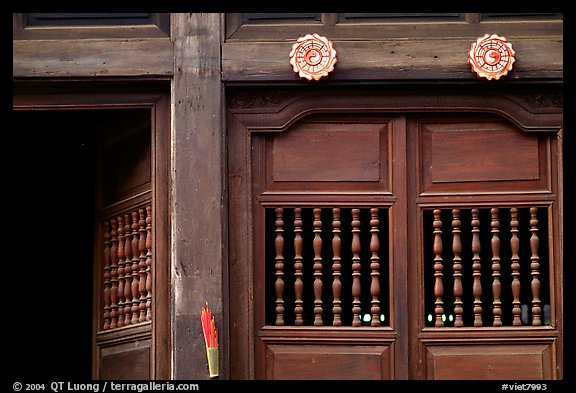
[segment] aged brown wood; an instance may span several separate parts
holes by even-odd
[[[353,299],[352,303],[353,305],[352,309],[353,317],[352,326],[357,327],[361,325],[361,320],[360,315],[361,309],[360,294],[361,296],[360,270],[361,266],[360,261],[360,251],[361,246],[360,241],[360,223],[359,219],[360,209],[352,209],[352,241],[351,250],[353,255],[352,258],[352,293]]]
[[[132,293],[132,248],[131,246],[132,242],[131,219],[130,214],[124,214],[124,222],[125,244],[124,248],[125,258],[125,288],[124,292],[125,300],[125,324],[130,324],[132,317],[132,308],[134,299]]]
[[[442,255],[443,247],[441,237],[442,232],[441,209],[434,209],[433,213],[434,215],[434,220],[433,224],[434,228],[434,252],[435,256],[434,261],[434,272],[435,282],[434,286],[435,304],[435,327],[440,327],[444,326],[444,322],[442,316],[444,312],[443,301],[442,297],[444,293],[443,284],[443,264]]]
[[[303,241],[301,236],[302,230],[301,208],[294,208],[294,230],[295,234],[294,243],[295,254],[294,261],[294,267],[295,271],[294,273],[295,279],[294,283],[295,299],[295,325],[303,325],[304,321],[302,315],[304,310],[302,296],[303,289],[302,272],[303,267],[302,258],[302,249]]]
[[[69,39],[56,41],[54,45],[47,45],[41,40],[29,40],[14,41],[13,50],[13,74],[14,78],[79,77],[112,76],[125,77],[168,78],[174,74],[173,61],[173,44],[167,39],[143,40],[119,39],[118,40],[94,39],[87,40]]]
[[[340,232],[341,234],[340,208],[332,208],[333,224],[332,222],[333,230],[333,238],[332,242],[333,256],[333,262],[332,266],[333,270],[333,281],[332,285],[333,295],[333,326],[342,326],[341,314],[342,310],[340,297],[342,285],[340,280],[341,274],[341,259],[340,255],[341,245]]]
[[[141,236],[139,222],[139,216],[138,211],[132,211],[132,245],[131,243],[132,251],[132,279],[131,288],[133,300],[131,310],[132,314],[131,323],[135,324],[139,322],[140,310],[140,294],[139,290],[140,286],[140,275],[139,271],[140,267],[140,245],[141,241],[140,236]]]
[[[540,286],[539,273],[540,266],[538,252],[539,245],[538,228],[538,220],[537,215],[538,211],[538,207],[530,207],[530,229],[531,235],[530,239],[531,257],[531,262],[530,266],[532,279],[531,283],[532,297],[532,326],[538,326],[542,324],[541,317]]]
[[[139,255],[139,261],[138,270],[139,280],[138,284],[139,302],[138,306],[139,314],[137,322],[144,322],[146,319],[146,297],[147,293],[146,288],[146,253],[147,255],[146,238],[147,233],[146,224],[146,213],[144,208],[138,208],[139,220],[138,222],[139,226],[139,243],[138,245],[140,254]],[[135,319],[133,315],[133,320]]]
[[[512,255],[511,260],[512,289],[513,299],[512,303],[513,305],[512,311],[513,317],[513,326],[519,326],[522,324],[520,316],[521,312],[520,301],[520,288],[521,290],[520,275],[519,251],[518,224],[519,226],[518,217],[518,208],[510,208],[511,217],[510,226],[511,238],[510,242]]]
[[[124,250],[125,243],[124,232],[124,222],[122,216],[117,216],[118,228],[118,251],[117,249],[118,255],[118,322],[117,326],[121,327],[125,325],[125,266],[126,262]],[[129,319],[126,324],[130,323]]]
[[[322,273],[322,259],[321,254],[322,244],[321,233],[322,224],[320,216],[321,214],[321,208],[316,208],[312,210],[314,216],[313,227],[314,237],[313,241],[314,257],[313,261],[314,277],[313,287],[314,293],[314,326],[323,326],[322,315]]]
[[[491,227],[492,237],[491,241],[492,259],[492,274],[493,280],[492,284],[493,298],[493,314],[494,318],[493,322],[493,326],[502,326],[501,316],[502,314],[500,296],[501,292],[500,273],[500,250],[499,227],[499,222],[498,218],[499,210],[498,208],[491,208]]]
[[[103,253],[104,265],[104,278],[103,301],[104,305],[103,324],[103,330],[106,330],[110,328],[111,308],[111,301],[110,297],[111,285],[111,271],[110,263],[111,265],[110,252],[111,243],[110,238],[110,222],[106,219],[103,223],[103,227],[104,249]]]
[[[482,318],[482,302],[481,298],[482,294],[481,277],[481,264],[480,253],[481,249],[480,238],[480,232],[479,209],[475,208],[472,211],[472,219],[471,223],[472,229],[472,252],[473,286],[474,306],[473,310],[474,314],[474,326],[479,327],[483,325]]]
[[[275,241],[276,252],[275,263],[275,273],[276,279],[275,283],[276,301],[276,319],[275,324],[279,326],[284,325],[284,302],[283,298],[284,290],[284,282],[283,278],[284,272],[284,261],[283,252],[284,248],[283,227],[284,224],[283,219],[283,208],[276,208],[275,211],[276,216],[275,227],[276,236]]]
[[[462,249],[460,237],[461,230],[460,227],[461,223],[460,218],[460,209],[453,209],[452,212],[452,228],[453,239],[452,250],[454,254],[453,261],[453,270],[454,282],[453,293],[455,298],[454,303],[454,310],[455,316],[454,327],[463,327],[462,315],[463,311],[462,294],[463,291],[462,286],[462,267],[460,254]]]
[[[436,183],[444,187],[428,193],[423,192],[423,176],[434,170],[432,161],[427,161],[423,166],[421,160],[430,146],[420,143],[422,134],[426,132],[429,124],[437,124],[437,130],[442,130],[443,125],[449,125],[454,135],[458,134],[455,130],[462,125],[467,127],[463,134],[472,134],[472,128],[485,124],[476,130],[487,133],[493,123],[499,125],[507,123],[493,116],[463,114],[410,116],[398,116],[399,119],[388,120],[393,126],[389,127],[387,136],[388,176],[394,175],[394,181],[387,184],[395,187],[391,196],[392,187],[367,190],[352,182],[336,178],[326,171],[326,188],[322,189],[322,171],[314,173],[314,178],[307,178],[304,162],[306,155],[302,151],[298,152],[300,171],[298,176],[284,178],[280,181],[274,177],[275,164],[281,162],[274,155],[276,144],[276,138],[282,138],[284,144],[290,141],[290,132],[304,129],[314,131],[316,124],[336,124],[340,122],[348,124],[360,124],[358,112],[364,109],[371,112],[365,115],[361,120],[369,124],[384,123],[382,119],[391,107],[384,104],[377,94],[367,99],[365,95],[357,102],[353,94],[345,100],[356,109],[344,108],[343,97],[329,97],[326,92],[315,90],[301,96],[299,90],[292,95],[286,92],[287,99],[281,94],[246,94],[241,96],[242,100],[235,100],[233,95],[230,104],[230,136],[240,148],[229,156],[234,164],[234,175],[230,180],[236,190],[246,187],[249,191],[248,205],[242,204],[243,197],[233,197],[231,207],[237,210],[242,206],[247,206],[252,214],[247,214],[249,224],[244,226],[248,236],[233,237],[232,242],[248,242],[248,246],[240,254],[258,270],[262,268],[261,256],[266,255],[261,244],[261,237],[266,233],[270,234],[270,220],[264,221],[260,211],[278,206],[302,208],[306,208],[303,227],[304,235],[304,258],[312,260],[314,254],[310,247],[313,239],[311,215],[313,209],[330,207],[333,212],[332,219],[332,294],[334,298],[332,306],[334,320],[332,326],[312,327],[312,320],[306,320],[306,326],[270,326],[262,314],[263,310],[270,311],[270,302],[255,302],[252,314],[256,321],[256,328],[251,331],[255,344],[255,378],[285,378],[295,372],[303,378],[310,378],[314,375],[331,375],[332,369],[351,367],[353,361],[346,357],[338,355],[338,350],[345,346],[371,347],[374,342],[367,337],[377,340],[384,337],[394,343],[394,351],[391,355],[395,368],[391,375],[397,378],[401,375],[412,378],[446,378],[447,374],[443,369],[440,373],[433,362],[438,361],[453,369],[461,362],[466,362],[465,378],[471,378],[475,375],[490,378],[500,374],[495,371],[490,371],[488,359],[482,355],[481,349],[493,345],[499,345],[498,350],[509,349],[512,353],[514,344],[526,345],[527,352],[539,353],[540,348],[544,348],[546,361],[539,363],[532,363],[537,355],[525,359],[514,357],[498,358],[498,365],[513,362],[518,370],[531,370],[536,373],[539,367],[545,368],[547,375],[552,375],[558,355],[554,347],[559,331],[529,330],[508,326],[492,327],[493,320],[482,321],[482,317],[487,318],[491,307],[496,308],[493,299],[500,303],[500,295],[480,290],[473,282],[480,280],[483,284],[500,273],[500,268],[490,272],[490,262],[496,265],[496,259],[509,258],[510,253],[507,244],[500,253],[500,247],[495,247],[492,251],[498,250],[490,256],[490,250],[480,250],[478,242],[495,245],[494,228],[499,242],[500,232],[498,214],[489,222],[489,218],[484,223],[484,217],[489,217],[490,208],[503,205],[507,211],[501,210],[505,218],[511,205],[523,209],[533,201],[539,206],[546,206],[555,203],[555,196],[546,190],[553,177],[546,175],[542,176],[541,168],[551,168],[547,163],[554,155],[555,148],[550,144],[547,134],[530,135],[521,131],[527,131],[529,127],[519,129],[514,126],[504,125],[506,138],[510,140],[519,140],[538,161],[537,177],[546,181],[538,181],[538,186],[531,188],[530,179],[519,180],[524,184],[510,188],[511,184],[518,181],[511,178],[510,172],[498,180],[485,175],[489,172],[482,172],[483,178],[477,181],[461,176],[462,172],[436,173],[438,179],[450,181]],[[390,258],[395,262],[388,272],[391,286],[390,326],[376,327],[377,332],[372,336],[368,336],[366,328],[335,326],[336,315],[334,304],[337,299],[334,289],[336,279],[335,258],[342,257],[342,286],[353,284],[354,279],[348,279],[344,274],[354,270],[349,261],[355,262],[352,246],[346,247],[340,252],[335,251],[334,241],[337,233],[348,241],[353,240],[354,236],[350,230],[356,227],[353,210],[359,210],[358,219],[366,217],[367,210],[375,206],[374,200],[383,201],[390,206],[390,222],[388,228],[391,238],[388,245]],[[422,319],[423,309],[422,300],[406,300],[406,307],[402,306],[407,294],[416,294],[416,298],[423,299],[421,285],[418,281],[423,271],[431,271],[417,264],[425,257],[432,255],[447,259],[450,230],[442,235],[442,217],[446,228],[450,226],[449,211],[460,209],[462,222],[458,227],[461,231],[460,279],[463,290],[460,296],[462,311],[460,318],[466,325],[455,329],[448,327],[441,328],[424,326]],[[421,224],[423,219],[419,215],[424,211],[429,215],[431,209],[435,209],[434,219],[438,224],[427,236],[437,238],[440,243],[444,237],[445,246],[424,252],[420,248],[422,241]],[[427,351],[441,354],[443,350],[453,348],[458,351],[467,345],[478,351],[465,358],[454,356],[441,357],[427,356]],[[367,280],[365,275],[373,269],[364,266],[373,251],[363,250],[358,253],[360,257],[362,288]],[[348,323],[354,316],[348,307],[350,300],[354,309],[354,296],[348,294],[346,300],[342,297],[344,311],[340,317]],[[451,287],[448,293],[440,295],[441,302],[446,297],[451,304],[453,296],[458,295],[458,287],[455,293],[452,284],[453,277],[443,274],[442,279]],[[307,319],[311,317],[312,290],[305,293]],[[261,286],[263,277],[255,274],[247,282],[256,287]],[[320,147],[314,151],[314,163],[321,162],[322,155],[327,154]],[[508,266],[502,266],[502,282],[508,284],[510,278]],[[369,302],[368,293],[361,293],[361,307],[366,310]],[[342,225],[336,225],[335,205],[342,214]],[[243,214],[231,213],[238,224],[247,219]],[[508,223],[502,223],[505,231],[502,235],[507,241],[509,237]],[[241,170],[242,160],[247,158],[251,161],[245,170]],[[410,333],[405,342],[401,341],[406,325]],[[361,237],[363,246],[372,237],[363,233]],[[304,268],[306,275],[310,274],[314,269],[311,263]],[[370,374],[374,378],[380,378],[374,368],[370,366]],[[362,221],[359,227],[372,229],[372,225]],[[445,104],[453,99],[443,95],[440,99]],[[401,176],[403,165],[407,165],[404,171],[411,177]],[[306,276],[305,280],[308,286],[314,278]],[[473,152],[473,147],[460,146],[460,148]],[[503,155],[506,150],[501,146],[495,146]],[[507,304],[510,298],[507,291],[503,298]],[[503,308],[507,314],[511,305],[505,304]],[[324,228],[321,236],[325,239],[328,231]],[[315,186],[307,190],[305,186],[309,182]],[[262,293],[255,292],[255,298],[262,298]],[[506,325],[511,325],[511,319],[504,318]],[[397,151],[397,146],[403,146],[406,151]],[[422,108],[412,100],[413,108]],[[484,233],[489,224],[493,231]],[[479,261],[486,256],[487,266],[483,266],[485,261]],[[471,249],[466,248],[471,240],[473,244]],[[384,162],[382,149],[380,163]],[[398,290],[406,287],[410,292]],[[431,240],[425,237],[424,245]],[[535,172],[531,172],[524,177],[532,176]],[[407,178],[409,183],[398,180]],[[401,274],[407,274],[408,282]],[[471,265],[465,263],[472,258]],[[438,314],[441,319],[445,311]],[[239,138],[238,133],[242,134],[245,138]],[[529,136],[529,140],[524,140],[524,136]],[[405,359],[415,359],[413,363]],[[493,318],[502,322],[500,317]],[[505,168],[501,171],[509,171],[509,168]],[[400,273],[395,268],[403,269]],[[250,359],[248,354],[243,359]],[[343,288],[346,295],[348,289]],[[436,297],[437,293],[430,291]],[[232,255],[238,256],[237,251]],[[329,126],[322,129],[329,130]],[[482,187],[475,187],[481,183]],[[411,213],[406,214],[408,208]],[[398,332],[398,336],[391,337]],[[357,348],[359,354],[362,349]],[[358,332],[356,337],[353,331]],[[537,344],[542,346],[536,349]],[[336,231],[341,229],[342,233]]]
[[[371,326],[380,326],[380,285],[379,281],[380,275],[379,271],[380,267],[379,258],[378,254],[380,249],[379,238],[378,239],[379,231],[378,227],[380,222],[378,218],[379,208],[371,208],[370,211],[371,218],[370,222],[371,230],[370,251],[372,252],[370,268],[371,268],[371,280],[370,293],[372,297],[371,304],[371,311],[372,315],[371,320]]]
[[[110,318],[111,316],[110,328],[115,329],[118,325],[118,253],[117,223],[115,219],[110,219],[111,226],[111,230],[110,234],[111,238],[111,246],[110,250],[111,260],[111,287],[110,291],[111,305],[111,311]]]
[[[152,245],[152,206],[146,206],[146,247],[147,251],[146,256],[146,279],[145,283],[146,297],[146,315],[145,317],[146,321],[150,321],[152,318],[152,258],[153,254]]]
[[[42,108],[57,117],[60,124],[65,124],[83,116],[82,128],[78,128],[76,123],[75,133],[92,133],[113,144],[108,138],[118,141],[126,133],[142,131],[148,140],[148,152],[137,147],[137,154],[148,173],[148,190],[141,188],[141,194],[134,195],[124,194],[122,200],[103,203],[102,195],[95,195],[96,209],[95,222],[105,222],[111,230],[112,220],[116,223],[117,215],[132,211],[133,206],[151,202],[151,189],[155,196],[152,201],[159,215],[152,242],[158,246],[157,255],[164,261],[170,261],[169,196],[170,178],[168,169],[169,133],[164,132],[169,122],[169,102],[164,91],[159,93],[159,89],[141,80],[136,90],[116,83],[89,86],[61,81],[33,88],[34,94],[30,95],[27,89],[15,91],[15,108],[24,113]],[[94,240],[94,331],[92,366],[94,380],[111,374],[118,378],[151,378],[168,379],[171,374],[169,363],[171,358],[170,299],[170,264],[161,264],[154,276],[153,285],[159,285],[153,300],[159,311],[153,314],[154,321],[138,325],[104,329],[102,309],[104,304],[102,275],[107,258],[110,263],[109,285],[111,290],[112,253],[116,258],[115,289],[118,290],[118,227],[115,227],[115,253],[110,252],[112,247],[112,236],[109,229],[108,242],[109,258],[104,257],[106,239],[103,233]],[[113,175],[114,181],[110,182],[100,174],[95,178],[102,185],[95,187],[97,194],[112,182],[120,180],[123,166],[117,166]],[[148,125],[142,130],[129,123],[136,118],[141,118],[148,117]],[[104,108],[114,107],[114,118],[119,121],[106,123],[112,116]],[[54,133],[53,138],[55,145],[61,143],[64,134]],[[95,158],[95,168],[102,169],[103,156]],[[144,179],[136,168],[131,168],[138,180]],[[150,160],[150,142],[152,142],[154,159]],[[153,174],[155,187],[150,184],[150,169]],[[123,358],[120,362],[110,362],[111,357]],[[54,172],[53,179],[64,178],[58,173]],[[85,362],[85,359],[74,358],[74,362]],[[91,215],[81,217],[90,221]],[[137,356],[137,352],[147,353],[143,356]],[[83,168],[91,172],[93,167]],[[77,325],[73,334],[81,327]],[[93,231],[98,235],[102,231]],[[116,367],[112,371],[107,367]],[[86,304],[93,303],[88,299]],[[116,292],[116,308],[118,298]],[[127,249],[124,243],[125,254]],[[124,235],[126,241],[126,228]]]

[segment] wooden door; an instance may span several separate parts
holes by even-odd
[[[239,338],[231,343],[231,376],[262,379],[420,379],[557,378],[561,341],[561,303],[557,286],[561,276],[558,254],[559,239],[557,136],[552,133],[527,133],[511,120],[488,113],[455,113],[462,101],[453,100],[441,114],[426,115],[398,110],[399,105],[427,106],[425,97],[403,96],[307,94],[297,93],[271,96],[241,93],[231,100],[229,122],[231,211],[230,234],[231,336]]]
[[[162,94],[131,94],[109,90],[104,93],[71,94],[56,89],[47,91],[16,90],[14,98],[15,112],[21,120],[23,132],[11,137],[15,146],[25,146],[36,164],[29,173],[37,181],[29,182],[30,176],[20,176],[18,184],[23,196],[14,206],[36,204],[40,189],[44,194],[44,213],[53,215],[39,234],[37,248],[50,251],[41,261],[46,273],[29,283],[37,290],[28,293],[45,292],[50,299],[43,312],[31,316],[29,327],[41,321],[46,327],[39,334],[25,335],[21,329],[13,333],[15,344],[25,350],[18,350],[14,366],[23,370],[38,369],[41,374],[75,378],[130,379],[167,378],[169,374],[169,272],[167,239],[169,231],[168,198],[169,181],[166,156],[169,138],[166,96]],[[54,353],[64,360],[54,363]],[[36,356],[30,356],[31,348],[36,348]],[[37,348],[49,348],[38,353]],[[32,303],[25,297],[24,303]]]

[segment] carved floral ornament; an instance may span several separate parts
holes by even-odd
[[[515,58],[514,59],[515,52],[512,48],[512,45],[506,41],[506,38],[493,34],[486,34],[482,37],[478,38],[476,42],[472,43],[469,53],[468,63],[471,65],[472,69],[478,76],[489,80],[493,79],[497,80],[501,77],[507,75],[512,69]]]
[[[290,63],[293,67],[294,72],[298,74],[301,78],[318,81],[321,78],[327,76],[330,72],[334,70],[334,66],[337,61],[336,56],[336,51],[333,47],[332,42],[325,37],[315,34],[308,34],[299,38],[293,45],[290,54]]]

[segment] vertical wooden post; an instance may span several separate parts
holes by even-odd
[[[333,262],[332,266],[333,272],[333,281],[332,285],[333,295],[333,326],[342,326],[341,315],[342,310],[340,297],[341,293],[341,261],[340,252],[341,248],[340,229],[341,225],[340,218],[340,208],[332,208],[333,220],[333,238],[332,242],[333,254]]]
[[[284,247],[283,228],[284,224],[283,219],[283,208],[276,208],[275,211],[276,216],[275,227],[276,238],[275,239],[275,249],[276,253],[275,262],[275,272],[276,280],[275,284],[276,298],[276,319],[275,324],[279,326],[284,325],[284,302],[283,298],[284,288],[284,282],[283,278],[284,272],[284,260],[283,253]]]
[[[146,247],[147,251],[146,256],[146,281],[145,285],[146,293],[146,320],[148,321],[152,319],[152,276],[152,207],[147,205],[146,209],[147,213],[146,222]]]
[[[434,237],[433,250],[435,255],[434,262],[434,271],[435,283],[434,287],[435,303],[435,327],[440,327],[445,326],[442,317],[444,312],[443,301],[443,262],[442,258],[443,246],[441,237],[442,231],[441,210],[436,208],[433,212],[434,218],[433,224],[434,230]]]
[[[531,236],[530,240],[531,254],[531,273],[532,279],[531,283],[532,297],[532,325],[537,326],[542,325],[541,316],[540,285],[539,277],[540,273],[539,271],[540,267],[538,251],[539,246],[538,227],[538,220],[537,215],[538,211],[538,207],[530,207],[530,226]]]
[[[313,261],[314,277],[313,287],[314,295],[314,326],[323,326],[322,315],[322,279],[322,261],[321,254],[322,244],[321,233],[322,229],[321,214],[321,209],[316,207],[313,211],[314,218],[313,225],[314,238],[313,243],[314,257]]]
[[[493,297],[493,314],[494,318],[493,322],[493,326],[502,326],[501,316],[502,314],[500,296],[501,292],[500,275],[500,256],[499,221],[498,217],[499,213],[499,208],[491,208],[491,229],[492,237],[491,241],[492,261],[492,273],[493,281],[492,285]]]
[[[220,349],[220,379],[228,379],[228,317],[226,313],[228,298],[227,288],[225,235],[228,231],[225,225],[227,215],[225,201],[225,167],[223,141],[225,135],[223,125],[223,88],[221,80],[221,47],[224,15],[219,13],[172,13],[170,17],[171,29],[170,37],[174,47],[174,77],[172,83],[172,185],[171,204],[173,289],[172,320],[172,338],[173,354],[171,379],[208,379],[205,345],[201,330],[199,312],[207,300],[214,315],[222,345]]]
[[[133,237],[132,242],[132,279],[131,288],[133,300],[131,310],[132,314],[131,323],[138,323],[139,319],[139,280],[140,276],[139,274],[140,250],[139,246],[140,242],[139,219],[137,211],[132,211],[132,233]]]
[[[513,307],[512,311],[513,317],[513,326],[518,326],[522,325],[521,318],[520,288],[521,286],[519,278],[520,274],[519,254],[518,256],[519,249],[518,224],[519,226],[518,217],[518,208],[510,208],[511,218],[511,238],[510,242],[512,255],[511,256],[512,281]]]
[[[371,236],[370,246],[371,256],[371,262],[370,266],[371,270],[371,281],[370,292],[372,297],[371,304],[371,312],[372,316],[371,321],[371,326],[380,326],[380,302],[379,298],[380,294],[380,285],[379,281],[380,275],[379,271],[380,267],[378,252],[379,254],[380,247],[378,235],[379,235],[379,220],[378,218],[379,208],[370,208],[371,219],[370,222],[371,230],[370,228]]]
[[[460,236],[461,231],[460,227],[461,223],[460,218],[460,209],[453,209],[452,211],[453,221],[452,219],[453,239],[452,250],[454,254],[453,265],[453,272],[454,280],[453,291],[455,300],[454,301],[454,310],[455,318],[454,327],[463,327],[463,322],[462,318],[463,310],[462,295],[463,291],[461,278],[462,276],[462,268],[460,255],[462,248]]]
[[[353,255],[352,258],[352,284],[353,308],[352,306],[353,317],[352,326],[357,327],[361,325],[361,319],[360,315],[361,311],[360,294],[361,296],[360,275],[361,275],[360,268],[361,268],[360,259],[361,244],[360,243],[360,223],[359,219],[360,209],[352,209],[352,241],[351,250]]]
[[[125,247],[124,238],[124,224],[122,215],[117,217],[118,227],[118,239],[118,247],[117,249],[118,257],[118,318],[117,327],[123,327],[125,323],[124,307],[125,309],[125,271],[124,267],[126,262],[125,260],[124,245]],[[131,324],[129,320],[127,324]]]
[[[472,251],[473,255],[472,260],[473,279],[474,313],[474,326],[478,327],[482,326],[482,304],[481,297],[482,293],[481,282],[480,236],[479,237],[480,232],[479,209],[472,209],[472,219],[471,223],[472,229]]]
[[[130,214],[124,214],[124,223],[125,243],[124,247],[125,259],[125,287],[124,291],[125,301],[125,324],[131,324],[133,300],[131,285],[132,285],[132,246],[131,248],[132,240],[131,221]]]
[[[113,329],[117,327],[118,321],[118,252],[117,225],[115,219],[110,219],[111,226],[111,230],[110,234],[111,238],[111,246],[110,250],[111,264],[111,287],[110,292],[111,306],[111,315],[110,328]]]
[[[303,267],[302,258],[302,236],[301,238],[302,229],[301,208],[294,208],[294,230],[295,234],[294,243],[295,254],[294,261],[294,271],[295,280],[294,284],[295,298],[295,325],[299,326],[303,325],[303,303],[302,296],[303,290],[302,271]]]
[[[138,308],[139,314],[137,318],[137,322],[144,322],[146,319],[146,254],[147,250],[146,245],[146,228],[145,209],[141,207],[138,211],[139,217],[139,251],[139,261],[137,275],[138,273],[138,294]],[[133,320],[136,320],[136,316],[133,314]],[[136,296],[133,303],[137,303]]]
[[[111,283],[110,278],[110,244],[111,246],[110,237],[110,224],[108,220],[103,221],[104,232],[103,230],[104,246],[103,256],[104,260],[104,287],[103,292],[104,310],[103,319],[104,321],[103,326],[103,330],[106,330],[110,328],[110,287]]]

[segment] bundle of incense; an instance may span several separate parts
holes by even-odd
[[[218,347],[218,332],[215,325],[214,317],[211,311],[208,307],[207,301],[205,307],[201,311],[201,319],[206,348]]]

